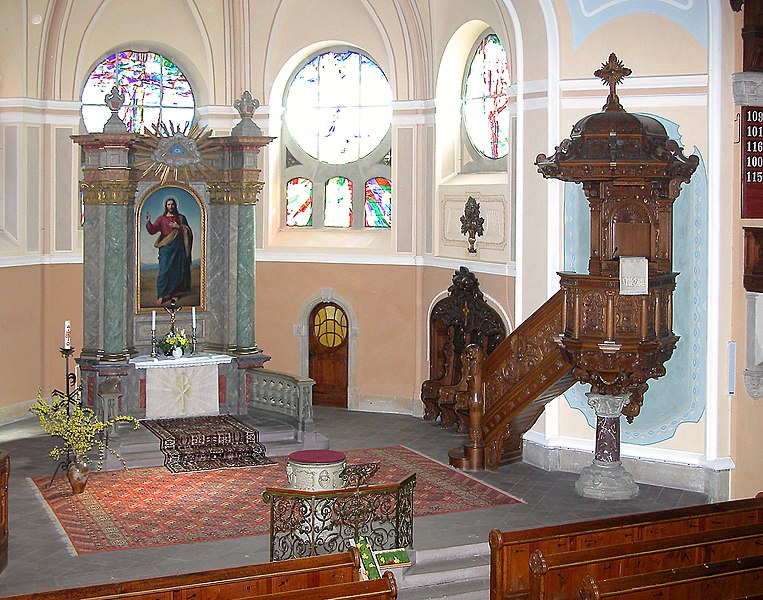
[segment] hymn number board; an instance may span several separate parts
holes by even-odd
[[[742,218],[763,218],[763,107],[744,106],[742,112]]]

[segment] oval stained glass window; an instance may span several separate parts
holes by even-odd
[[[104,102],[105,96],[110,93],[113,86],[117,85],[125,96],[125,102],[118,113],[130,132],[141,133],[160,123],[168,127],[171,122],[178,129],[194,121],[195,102],[190,84],[177,65],[164,57],[153,52],[127,51],[119,52],[104,59],[93,71],[87,79],[81,95],[83,121],[88,132],[101,132],[111,113]]]
[[[489,158],[496,159],[502,158],[508,154],[508,137],[510,121],[510,114],[508,109],[509,99],[510,74],[507,53],[496,34],[488,34],[478,47],[470,63],[465,85],[463,105],[464,124],[470,141],[479,152]]]
[[[381,143],[390,129],[392,93],[386,77],[378,65],[365,55],[352,51],[330,52],[318,55],[299,70],[291,81],[285,103],[285,123],[296,143],[311,157],[330,164],[346,164],[368,155]]]
[[[341,345],[347,335],[347,317],[340,307],[333,304],[327,304],[320,309],[315,315],[313,323],[313,333],[318,342],[324,346],[332,348]]]

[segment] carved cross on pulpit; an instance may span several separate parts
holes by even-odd
[[[623,62],[617,58],[615,54],[611,53],[607,62],[602,64],[600,68],[594,72],[594,76],[602,79],[604,85],[609,85],[610,91],[606,103],[603,107],[603,111],[624,111],[623,107],[619,102],[619,98],[616,92],[616,88],[624,79],[632,73],[631,69],[625,67]]]

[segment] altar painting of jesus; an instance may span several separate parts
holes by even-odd
[[[193,191],[177,186],[165,186],[155,190],[148,195],[140,206],[136,227],[139,253],[137,306],[139,310],[146,310],[167,305],[173,301],[185,307],[195,306],[203,308],[204,272],[204,249],[203,208]]]

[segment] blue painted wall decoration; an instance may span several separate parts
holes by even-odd
[[[577,50],[590,34],[602,26],[618,18],[634,14],[648,14],[662,16],[676,23],[692,34],[703,47],[708,48],[708,9],[707,0],[566,0],[572,23],[573,49]]]
[[[626,443],[646,445],[670,439],[682,422],[697,422],[704,412],[706,395],[705,364],[707,353],[707,271],[708,203],[707,172],[701,155],[695,147],[693,153],[699,157],[700,163],[689,184],[684,184],[674,204],[673,216],[673,270],[679,273],[674,298],[673,330],[680,338],[672,357],[666,364],[667,374],[658,380],[648,380],[649,386],[640,415],[630,425],[622,418],[621,440]],[[587,274],[590,249],[590,216],[589,205],[580,184],[565,183],[564,192],[564,270]],[[594,411],[587,405],[586,392],[590,391],[590,385],[577,384],[564,394],[570,406],[581,411],[591,427],[595,428],[596,419]],[[655,115],[647,115],[659,120],[665,127],[670,138],[681,144],[678,125]]]

